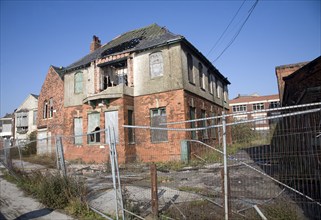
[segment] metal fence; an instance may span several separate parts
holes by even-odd
[[[274,219],[282,218],[296,219],[319,219],[321,215],[321,118],[320,103],[264,110],[197,119],[183,122],[167,122],[167,126],[154,127],[133,125],[124,127],[137,137],[143,137],[149,134],[156,140],[160,141],[160,144],[139,152],[140,158],[152,158],[148,163],[138,157],[130,163],[119,163],[117,153],[119,149],[114,137],[113,127],[100,131],[102,135],[108,133],[109,140],[105,153],[109,159],[103,164],[84,163],[80,161],[65,160],[63,143],[70,141],[76,137],[56,136],[33,141],[21,141],[13,143],[6,141],[0,144],[0,160],[13,174],[17,168],[29,173],[37,170],[59,169],[63,175],[78,175],[85,179],[89,189],[88,202],[92,209],[106,217],[112,216],[116,218],[141,219],[149,218],[174,219]],[[165,152],[173,156],[173,160],[163,160],[161,147],[172,144],[161,139],[181,138],[180,133],[189,134],[189,139],[179,139],[180,156],[177,160],[177,153],[173,147],[173,152]],[[37,145],[52,147],[50,154],[38,154]],[[177,124],[188,124],[187,128],[178,128]],[[263,122],[269,126],[261,129]],[[254,113],[261,117],[252,117]],[[206,137],[215,137],[213,141]]]

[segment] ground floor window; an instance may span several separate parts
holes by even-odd
[[[105,122],[106,134],[105,132],[106,140],[107,145],[109,142],[118,143],[119,141],[119,137],[118,120],[118,111],[109,111],[105,112]]]
[[[165,128],[167,127],[166,122],[167,124],[166,113],[166,109],[164,108],[158,108],[156,109],[152,109],[150,110],[151,120],[151,127],[160,127]],[[151,142],[157,142],[168,141],[168,131],[166,130],[159,130],[151,129]]]
[[[97,131],[100,131],[100,114],[99,112],[96,112],[88,114],[88,134],[87,139],[89,144],[96,143],[100,143],[100,132]]]
[[[75,134],[74,143],[77,144],[82,144],[83,142],[82,136],[81,136],[83,132],[82,129],[83,131],[83,122],[82,118],[74,118],[74,136]]]
[[[128,142],[130,143],[134,143],[135,141],[135,136],[134,129],[132,128],[128,128]],[[128,110],[128,125],[132,125],[136,124],[134,122],[134,114],[133,110]]]
[[[196,119],[196,108],[194,107],[190,107],[190,120],[192,120]],[[195,131],[191,131],[191,138],[193,139],[197,139],[196,131],[194,130]],[[197,122],[193,121],[191,123],[191,128],[196,128],[196,123]]]

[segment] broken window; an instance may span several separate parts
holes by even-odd
[[[74,93],[82,93],[83,91],[83,73],[81,72],[77,72],[76,74],[75,72],[74,79]]]
[[[151,78],[152,78],[164,75],[163,74],[163,61],[162,52],[158,52],[150,54],[149,59],[150,68],[150,72]]]
[[[152,109],[150,110],[151,116],[151,127],[158,127],[165,128],[167,127],[166,122],[167,122],[166,115],[166,109],[164,108],[159,108],[157,109]],[[163,130],[151,129],[151,141],[153,142],[157,142],[168,141],[168,134],[167,130]]]
[[[74,139],[74,143],[77,144],[81,145],[83,143],[82,139],[83,127],[83,122],[82,118],[74,118],[74,133],[75,137]]]
[[[134,143],[135,141],[135,137],[134,128],[128,128],[128,142],[130,143]],[[128,125],[132,125],[136,124],[134,122],[134,114],[133,110],[128,110]]]
[[[264,103],[254,103],[252,106],[252,107],[254,111],[257,110],[263,110],[264,108]]]
[[[96,132],[100,130],[100,114],[99,112],[96,112],[88,114],[88,134],[87,139],[88,137],[88,143],[99,143],[100,141],[100,133],[98,132]]]
[[[43,117],[45,120],[48,116],[48,101],[46,100],[44,101],[43,110]]]
[[[53,106],[53,98],[50,98],[49,101],[49,118],[52,118],[53,116],[53,109],[54,111]]]
[[[196,111],[195,107],[190,107],[190,120],[192,120],[196,119]],[[196,131],[194,130],[192,131],[191,132],[191,139],[197,139]],[[196,128],[196,123],[197,122],[193,121],[191,123],[191,128]]]
[[[105,90],[109,87],[112,87],[117,86],[121,84],[128,86],[127,73],[127,60],[123,60],[123,61],[111,64],[102,68],[101,81],[101,86],[100,84],[101,90]]]
[[[106,143],[110,143],[108,142],[110,141],[114,143],[118,143],[119,141],[118,123],[118,111],[108,111],[106,112],[105,113],[105,119],[106,137]]]
[[[189,54],[187,54],[187,59],[188,75],[188,79],[190,83],[195,84],[194,76],[193,71],[193,59],[191,55]]]

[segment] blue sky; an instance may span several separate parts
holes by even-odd
[[[30,93],[39,94],[42,85],[50,65],[61,66],[67,66],[90,52],[89,47],[92,36],[97,35],[104,44],[124,32],[156,23],[161,26],[165,26],[173,33],[183,35],[211,61],[215,60],[226,47],[246,17],[254,1],[245,1],[234,21],[222,39],[211,53],[208,52],[216,43],[244,1],[237,1],[68,1],[1,1],[1,34],[0,43],[1,87],[0,116],[13,111],[21,104]],[[275,66],[313,60],[321,54],[320,14],[321,10],[320,0],[286,1],[274,1],[260,0],[250,17],[233,43],[218,60],[213,63],[231,82],[229,89],[229,99],[233,98],[239,94],[250,94],[256,92],[262,95],[276,94],[278,92],[275,74]]]

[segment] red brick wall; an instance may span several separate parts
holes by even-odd
[[[44,82],[41,89],[38,99],[38,107],[37,128],[48,128],[48,131],[52,133],[52,135],[63,134],[64,125],[65,121],[63,116],[64,112],[64,85],[63,81],[53,67],[50,67],[47,74]],[[45,100],[49,101],[50,98],[53,98],[53,106],[54,110],[53,117],[44,119],[43,114],[44,104]]]

